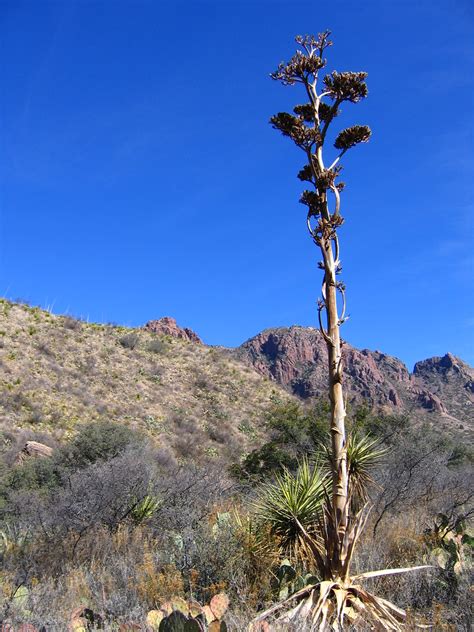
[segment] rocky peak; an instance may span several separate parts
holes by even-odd
[[[191,342],[202,344],[202,341],[198,335],[192,330],[188,328],[182,328],[178,326],[176,320],[170,317],[164,317],[160,319],[147,322],[143,329],[161,335],[166,335]]]
[[[251,362],[258,372],[286,386],[296,386],[293,390],[297,392],[299,388],[305,389],[302,385],[300,379],[306,368],[321,367],[325,366],[325,342],[317,329],[294,326],[289,328],[278,328],[266,330],[246,342],[239,348],[240,354]],[[299,387],[295,383],[299,382]]]
[[[305,398],[322,395],[327,392],[327,355],[326,344],[318,329],[295,326],[288,328],[279,328],[266,330],[244,343],[239,350],[240,354],[252,363],[256,370],[285,386],[298,395]],[[378,352],[357,349],[345,343],[343,350],[349,396],[352,401],[365,399],[372,404],[399,408],[402,404],[402,398],[398,392],[397,383],[410,381],[408,369],[397,359]]]
[[[457,373],[461,373],[463,372],[467,374],[472,373],[472,369],[460,359],[448,352],[448,353],[441,357],[433,357],[416,363],[414,369],[414,376],[426,376],[433,373],[443,374],[444,375],[450,371]]]
[[[470,419],[474,409],[474,371],[461,360],[449,353],[440,358],[433,358],[417,363],[412,375],[401,361],[380,351],[360,350],[344,343],[343,352],[345,389],[350,404],[361,404],[399,414],[409,411],[411,415],[443,419],[461,423]],[[240,357],[251,363],[258,372],[278,382],[300,397],[308,398],[327,394],[327,352],[325,343],[318,329],[294,326],[287,328],[268,329],[247,341],[236,351]]]
[[[474,417],[474,370],[467,364],[459,358],[450,353],[448,353],[441,357],[433,357],[419,362],[415,364],[413,376],[415,383],[420,387],[428,390],[436,396],[445,406],[446,412],[460,421],[471,421]]]

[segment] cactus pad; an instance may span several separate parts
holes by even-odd
[[[176,610],[167,617],[162,620],[159,627],[159,632],[203,632],[203,628],[197,620],[190,619],[178,610]]]
[[[189,607],[187,601],[182,598],[178,596],[176,597],[172,597],[170,601],[171,605],[172,605],[173,611],[178,611],[186,615],[189,613]]]
[[[166,615],[170,615],[173,611],[173,605],[171,601],[166,601],[161,604],[160,608],[165,614]]]
[[[222,619],[229,605],[229,597],[224,593],[219,593],[212,598],[210,604],[210,608],[216,619]]]
[[[203,614],[203,609],[201,605],[196,601],[195,600],[192,600],[188,601],[188,611],[190,615],[194,618],[198,617],[199,615]]]
[[[148,612],[146,619],[146,624],[154,630],[159,630],[159,625],[165,616],[162,610],[152,610]]]
[[[82,617],[76,617],[72,619],[71,620],[68,628],[69,632],[87,632],[88,628],[88,620]]]
[[[208,625],[209,624],[216,618],[211,609],[209,605],[205,605],[202,610],[204,616]]]
[[[215,620],[217,621],[214,621],[209,625],[208,632],[227,632],[227,626],[225,622]]]

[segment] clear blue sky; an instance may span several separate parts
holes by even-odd
[[[368,71],[369,98],[362,104],[344,107],[343,124],[370,124],[374,134],[370,143],[351,151],[344,163],[342,254],[351,317],[342,335],[351,343],[399,356],[411,367],[416,360],[450,351],[474,364],[473,95],[474,14],[469,1],[328,2],[257,1],[177,1],[0,1],[2,52],[0,294],[100,321],[136,325],[168,314],[197,331],[207,343],[235,346],[268,326],[316,324],[315,302],[321,285],[316,252],[305,231],[305,209],[298,202],[301,185],[295,175],[303,163],[303,154],[268,125],[269,116],[304,100],[297,88],[285,88],[270,80],[268,74],[294,51],[293,35],[331,29],[335,44],[329,52],[330,68]]]

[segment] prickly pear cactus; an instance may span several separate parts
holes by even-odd
[[[208,632],[227,632],[227,626],[225,622],[216,620],[212,622],[211,622],[208,628]]]
[[[474,547],[474,539],[472,533],[468,530],[464,516],[459,516],[451,519],[444,514],[440,513],[437,517],[434,528],[426,532],[429,544],[434,545],[434,547],[431,551],[431,561],[444,570],[454,574],[457,578],[463,571],[472,569],[472,563]]]
[[[210,604],[203,607],[194,600],[186,601],[179,597],[173,597],[169,600],[161,604],[160,609],[152,611],[148,614],[147,621],[147,625],[154,630],[161,632],[227,632],[227,626],[222,618],[227,610],[229,603],[229,599],[225,593],[219,593],[212,598]]]
[[[159,626],[161,622],[165,617],[165,613],[161,610],[152,610],[148,612],[146,619],[146,624],[154,631],[159,631]]]
[[[282,601],[287,598],[292,594],[311,584],[315,584],[318,582],[318,578],[311,574],[308,574],[304,576],[298,574],[289,561],[290,560],[285,559],[274,573],[273,580],[270,582],[275,596],[278,601]]]
[[[180,611],[176,610],[162,620],[159,626],[159,632],[203,632],[204,628],[198,620],[188,617]]]
[[[209,605],[215,619],[219,620],[222,619],[228,608],[229,604],[229,597],[224,593],[219,593],[212,598]]]
[[[203,608],[198,602],[194,600],[190,600],[189,602],[188,600],[188,610],[191,617],[196,618],[201,615],[203,615]]]
[[[85,618],[81,617],[76,617],[70,621],[68,628],[68,632],[88,632],[88,622]]]
[[[203,610],[203,614],[206,622],[209,624],[215,619],[215,616],[212,611],[210,607],[211,606],[205,605],[202,610]]]

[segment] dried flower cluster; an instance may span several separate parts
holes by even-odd
[[[308,220],[313,217],[321,217],[324,223],[340,225],[340,192],[345,187],[342,182],[336,182],[341,169],[337,164],[344,153],[349,149],[360,143],[367,142],[371,134],[369,127],[357,125],[342,130],[337,136],[334,146],[340,153],[329,167],[325,166],[322,152],[329,126],[339,113],[339,106],[345,101],[355,103],[366,97],[368,92],[365,80],[368,74],[364,72],[333,72],[326,74],[322,80],[323,87],[318,94],[319,71],[326,67],[327,61],[323,56],[325,49],[333,44],[329,39],[330,31],[325,31],[316,37],[311,35],[297,36],[296,41],[301,47],[289,61],[280,63],[276,71],[271,73],[271,77],[285,85],[303,84],[310,101],[294,106],[294,114],[281,112],[271,117],[270,121],[273,127],[292,139],[294,143],[306,153],[308,162],[298,173],[298,178],[314,185],[314,192],[304,191],[300,201],[308,207]],[[328,206],[328,190],[335,196],[335,208],[331,213]],[[317,228],[311,232],[317,244],[320,239],[320,232]]]

